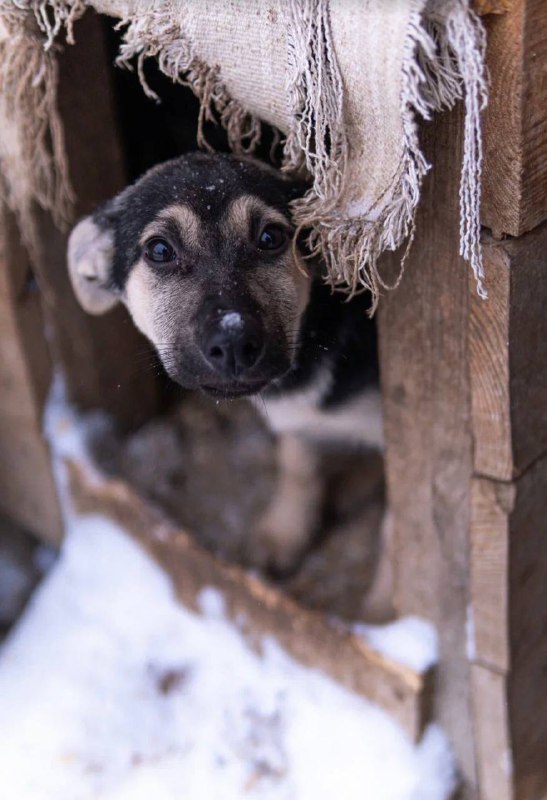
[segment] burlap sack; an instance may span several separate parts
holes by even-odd
[[[483,28],[464,0],[198,0],[17,0],[18,23],[34,30],[34,40],[43,60],[61,27],[69,25],[88,5],[122,20],[125,33],[118,63],[136,67],[148,92],[141,65],[147,57],[156,58],[162,70],[173,79],[190,85],[201,100],[202,120],[214,113],[226,128],[234,151],[252,151],[260,136],[260,119],[272,124],[285,134],[285,169],[308,168],[314,186],[303,200],[294,205],[298,224],[311,228],[310,245],[324,254],[332,284],[370,288],[375,305],[384,283],[377,269],[377,258],[384,249],[395,249],[412,238],[414,214],[420,195],[421,181],[429,167],[420,150],[415,119],[452,106],[459,97],[465,100],[464,157],[461,184],[461,250],[475,272],[479,294],[485,295],[479,243],[479,213],[481,156],[480,111],[486,100]],[[41,153],[42,161],[49,156],[48,180],[56,169],[62,189],[37,198],[50,207],[61,206],[67,192],[59,147],[53,154]],[[44,114],[59,143],[58,122],[50,102]],[[0,98],[0,110],[20,124],[25,109],[7,109]],[[0,0],[0,16],[14,10],[15,0]],[[38,179],[40,170],[23,153],[21,162]],[[54,72],[42,93],[51,99]],[[0,94],[14,89],[0,80]],[[6,155],[0,148],[0,166],[3,172]],[[29,81],[21,94],[37,88]]]

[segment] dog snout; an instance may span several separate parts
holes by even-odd
[[[214,371],[225,378],[241,378],[259,362],[264,350],[264,335],[261,325],[254,317],[234,311],[226,311],[210,325],[203,338],[202,351],[205,358]]]

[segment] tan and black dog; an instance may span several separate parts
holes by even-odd
[[[121,301],[128,309],[136,325],[152,342],[169,376],[180,385],[222,398],[259,397],[257,405],[279,437],[280,478],[276,495],[250,545],[251,561],[258,566],[284,571],[295,567],[316,527],[322,489],[317,475],[314,443],[319,439],[342,439],[353,444],[382,447],[382,430],[375,327],[366,315],[368,297],[359,295],[350,300],[325,286],[319,274],[311,275],[293,241],[290,205],[306,188],[252,159],[220,155],[190,154],[157,166],[91,216],[79,222],[70,236],[68,258],[73,287],[84,309],[99,315]]]

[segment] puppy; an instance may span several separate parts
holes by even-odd
[[[315,441],[333,439],[375,448],[383,446],[375,325],[367,318],[368,297],[359,294],[350,300],[324,286],[320,266],[309,266],[295,243],[289,204],[305,190],[305,186],[252,159],[194,153],[157,166],[75,227],[69,239],[68,264],[73,287],[83,308],[100,315],[122,301],[138,327],[153,344],[169,376],[180,385],[219,398],[250,397],[278,436],[279,482],[269,508],[250,543],[250,561],[259,567],[285,572],[296,566],[317,525],[322,492],[316,465]]]

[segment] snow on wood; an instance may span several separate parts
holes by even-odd
[[[152,559],[114,523],[97,515],[73,517],[61,557],[34,597],[30,607],[0,653],[0,771],[4,795],[22,800],[137,800],[153,796],[155,800],[257,798],[264,800],[320,800],[337,796],[350,800],[447,800],[453,781],[452,762],[444,736],[438,728],[430,728],[418,749],[386,713],[339,686],[319,672],[299,666],[271,639],[264,639],[261,654],[256,653],[226,616],[222,596],[213,588],[201,593],[201,615],[180,607],[168,578]]]

